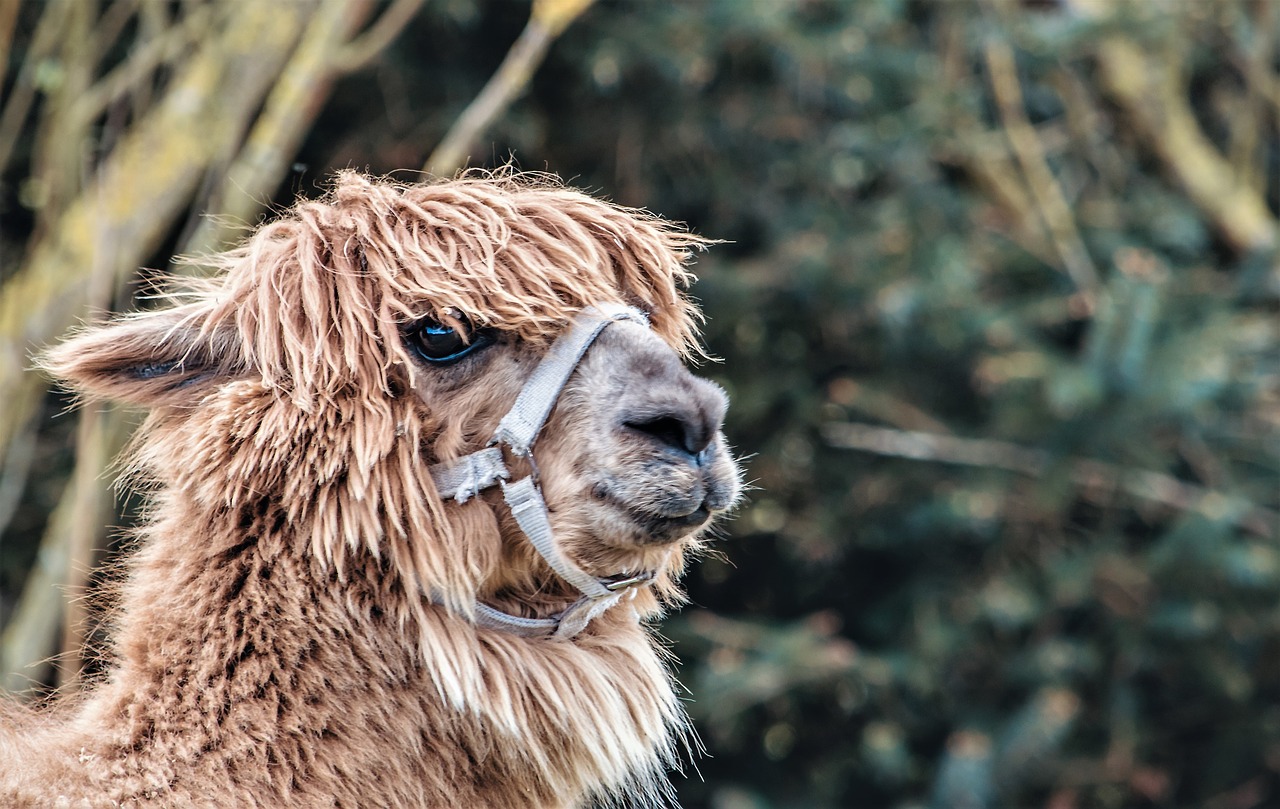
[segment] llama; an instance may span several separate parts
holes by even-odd
[[[126,480],[149,488],[150,504],[115,605],[108,670],[82,696],[39,710],[0,703],[0,806],[485,807],[658,806],[675,802],[665,773],[683,758],[691,736],[660,646],[646,625],[681,600],[678,579],[714,519],[736,503],[740,474],[721,433],[726,395],[684,367],[699,351],[687,261],[706,242],[655,216],[593,198],[543,178],[471,175],[435,184],[406,185],[345,172],[322,201],[303,201],[233,250],[212,258],[214,278],[190,282],[161,308],[88,329],[47,353],[43,367],[81,393],[150,410],[126,456]]]

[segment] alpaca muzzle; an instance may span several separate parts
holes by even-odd
[[[506,631],[526,637],[573,637],[624,597],[628,591],[653,581],[654,573],[624,574],[601,578],[587,573],[561,553],[553,536],[548,509],[540,489],[533,446],[568,381],[594,340],[611,324],[625,319],[648,327],[647,316],[633,307],[607,304],[585,308],[574,317],[568,330],[558,337],[523,386],[513,406],[501,420],[487,447],[454,460],[431,465],[429,471],[440,497],[464,503],[485,488],[500,484],[507,506],[529,542],[555,572],[583,595],[559,615],[540,619],[511,615],[478,601],[474,606],[477,626]],[[503,455],[503,446],[515,456],[529,460],[532,474],[512,483]]]

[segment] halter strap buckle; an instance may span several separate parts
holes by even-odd
[[[601,582],[608,591],[619,592],[650,583],[656,578],[656,573],[652,571],[647,571],[639,574],[618,576],[602,579]]]

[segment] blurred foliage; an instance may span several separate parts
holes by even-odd
[[[1280,266],[1276,252],[1280,195],[1280,5],[1262,0],[1106,3],[1099,0],[964,3],[897,0],[724,0],[639,4],[601,0],[559,37],[525,96],[495,121],[471,163],[514,162],[689,223],[702,234],[728,240],[698,262],[710,350],[725,361],[702,368],[732,393],[729,437],[744,452],[755,489],[715,554],[691,573],[692,606],[666,623],[708,752],[679,790],[686,807],[1258,807],[1280,803]],[[530,6],[512,0],[427,2],[378,60],[337,78],[275,199],[315,193],[334,166],[385,171],[418,166],[492,74],[525,24]],[[28,453],[36,458],[0,547],[0,622],[12,605],[71,464],[67,426],[44,421]],[[36,218],[23,190],[36,131],[27,132],[0,186],[0,278],[9,277]],[[31,33],[24,3],[5,78],[8,97]]]

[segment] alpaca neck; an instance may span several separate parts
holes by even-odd
[[[423,603],[395,570],[366,556],[341,578],[311,557],[309,538],[269,511],[260,517],[169,502],[162,519],[148,528],[124,597],[117,650],[119,665],[82,715],[82,727],[112,727],[110,739],[99,736],[98,755],[131,760],[143,772],[148,755],[210,778],[221,772],[258,773],[258,787],[279,790],[282,773],[322,791],[362,787],[379,795],[397,780],[428,785],[453,772],[438,794],[457,802],[460,781],[486,791],[460,801],[467,805],[513,805],[574,803],[594,784],[655,793],[665,781],[660,772],[673,761],[672,733],[680,734],[685,722],[650,640],[632,616],[606,615],[575,641],[522,638],[478,629],[456,614]],[[345,786],[327,782],[314,763],[317,739],[348,761]]]

